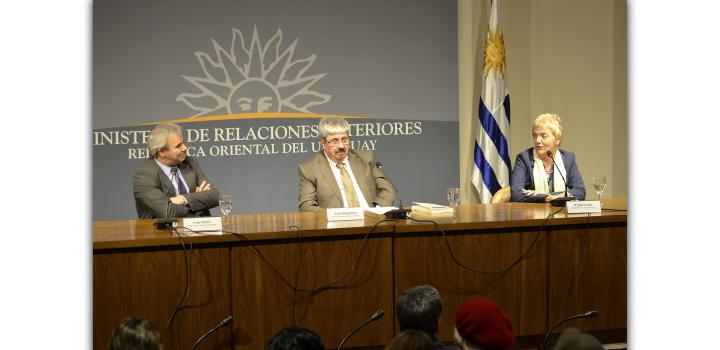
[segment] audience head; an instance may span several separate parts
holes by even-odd
[[[162,349],[160,335],[154,324],[148,320],[132,318],[125,318],[114,331],[108,346],[108,350],[157,350]]]
[[[564,330],[554,348],[556,350],[603,350],[604,348],[600,341],[590,334],[581,332],[576,328],[571,327]]]
[[[181,127],[176,124],[167,123],[157,125],[148,138],[147,146],[150,156],[164,163],[171,163],[172,166],[179,164],[185,159],[187,148],[184,143]]]
[[[266,346],[266,350],[325,350],[325,346],[318,334],[308,328],[293,326],[295,327],[287,327],[281,330],[269,340]]]
[[[455,317],[455,339],[460,346],[465,350],[472,349],[479,349],[488,350],[513,348],[515,343],[515,338],[512,329],[512,323],[508,316],[504,314],[496,304],[488,299],[472,298],[459,307]]]
[[[428,334],[419,330],[411,329],[404,331],[398,335],[389,343],[385,346],[384,350],[435,350],[432,340]]]
[[[395,308],[401,332],[410,329],[421,330],[432,337],[438,332],[438,323],[441,316],[443,307],[441,298],[437,289],[429,285],[422,285],[407,289],[398,297]]]

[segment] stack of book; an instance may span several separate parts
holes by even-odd
[[[415,213],[423,215],[453,215],[453,208],[448,206],[441,205],[429,203],[424,203],[414,202],[411,208],[414,215]]]

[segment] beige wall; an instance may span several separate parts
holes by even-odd
[[[562,147],[575,153],[590,199],[596,198],[591,185],[593,175],[606,175],[608,179],[607,196],[627,196],[628,171],[627,164],[627,9],[625,0],[501,0],[500,14],[505,40],[511,103],[511,131],[510,142],[511,160],[514,165],[515,154],[531,146],[530,125],[536,115],[546,112],[558,113],[562,117],[564,126]],[[460,181],[465,203],[476,203],[478,197],[471,184],[472,154],[480,89],[482,54],[491,0],[458,0],[460,121]]]

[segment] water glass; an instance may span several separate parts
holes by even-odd
[[[219,204],[222,215],[223,225],[225,227],[229,226],[228,225],[227,220],[227,216],[231,213],[232,207],[232,198],[228,195],[223,195],[219,197]]]
[[[457,217],[457,208],[460,202],[460,189],[456,187],[457,188],[449,188],[447,191],[447,197],[449,205],[449,206],[453,208],[453,217]]]
[[[598,197],[598,201],[601,201],[601,197],[605,189],[607,184],[606,177],[604,176],[593,176],[593,187]]]

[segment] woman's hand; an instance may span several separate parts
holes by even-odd
[[[545,198],[545,202],[549,202],[559,197],[561,195],[547,195]]]
[[[533,190],[522,189],[522,193],[526,196],[531,196],[535,194],[535,191]]]

